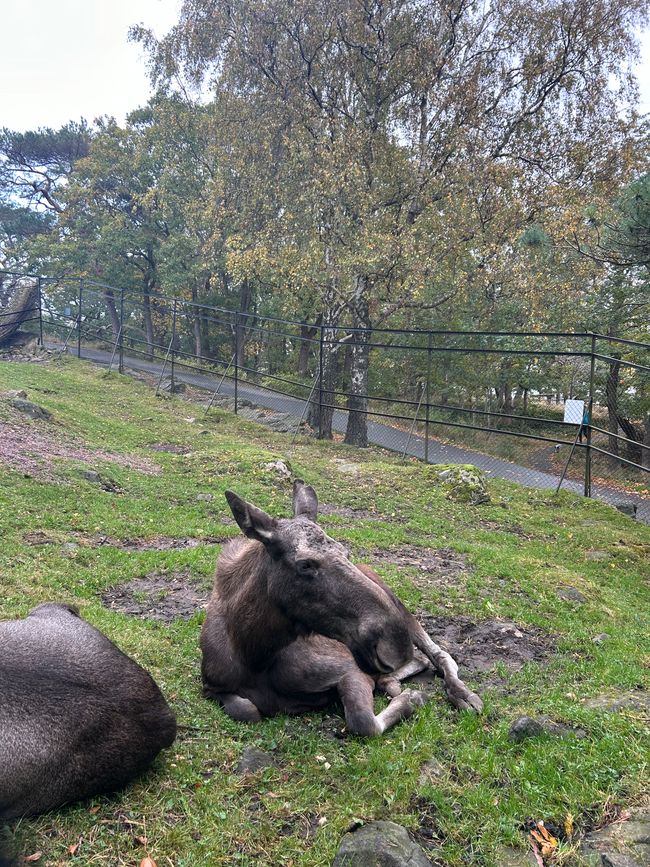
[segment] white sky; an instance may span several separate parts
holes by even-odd
[[[112,115],[121,123],[127,113],[146,102],[150,94],[142,48],[127,41],[128,27],[142,22],[160,37],[175,23],[181,0],[1,0],[2,38],[0,52],[0,125],[15,130],[35,129],[41,126],[59,127],[69,121],[85,117],[89,122],[99,115]],[[646,32],[643,42],[643,62],[638,69],[643,110],[650,113],[650,32]]]

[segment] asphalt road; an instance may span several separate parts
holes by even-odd
[[[454,463],[473,464],[489,475],[538,489],[556,489],[559,480],[558,476],[506,461],[480,452],[442,443],[429,436],[428,463]],[[424,459],[424,440],[420,437],[410,437],[406,432],[374,420],[370,417],[368,421],[368,439],[372,444],[393,451]],[[248,400],[259,406],[300,417],[305,407],[305,401],[240,382],[238,384],[238,398]],[[650,524],[650,500],[643,500],[605,485],[592,485],[592,496],[610,504],[637,503],[637,519]],[[214,391],[221,377],[189,372],[176,365],[174,377],[187,384]],[[132,370],[160,375],[162,366],[159,362],[125,356],[124,365]],[[92,361],[103,366],[108,366],[112,354],[106,351],[82,348],[82,358]],[[333,429],[344,434],[347,422],[347,411],[336,410],[333,419]],[[570,480],[565,480],[561,488],[582,495],[583,484]],[[232,381],[224,380],[220,392],[227,395],[234,395],[234,385]]]

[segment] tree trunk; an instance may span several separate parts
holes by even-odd
[[[606,384],[606,401],[608,413],[608,429],[611,434],[618,434],[619,425],[618,422],[618,393],[620,370],[621,364],[619,360],[614,360],[609,363],[609,371]],[[608,451],[615,456],[619,456],[619,440],[615,435],[609,435]],[[618,354],[614,354],[615,359],[621,358]]]
[[[143,318],[147,347],[146,356],[150,361],[153,357],[154,351],[154,331],[151,310],[151,300],[150,291],[154,284],[153,277],[149,271],[145,276],[143,292]]]
[[[298,376],[305,379],[309,374],[309,360],[312,353],[313,341],[319,333],[319,327],[322,321],[322,315],[319,315],[314,325],[310,326],[305,323],[301,323],[300,334],[300,346],[298,364]]]
[[[202,359],[203,355],[202,346],[201,315],[201,307],[194,306],[192,324],[193,328],[194,348],[194,352],[198,359]],[[191,300],[194,305],[198,304],[198,291],[196,283],[193,280],[191,288]]]
[[[369,309],[367,297],[369,279],[365,276],[359,276],[357,282],[353,310],[353,327],[364,329],[355,333],[350,344],[351,354],[351,374],[350,392],[348,400],[348,420],[344,442],[359,447],[367,447],[368,443],[367,425],[369,346],[371,336]]]
[[[112,334],[112,342],[116,344],[120,331],[120,317],[117,310],[115,302],[114,294],[112,289],[106,289],[103,294],[110,320],[111,320]]]
[[[243,315],[249,313],[252,296],[249,280],[244,278],[240,287],[239,312],[241,315],[237,316],[236,335],[236,342],[237,354],[236,363],[239,368],[244,368],[246,359],[245,348],[247,330],[250,324],[250,317]]]

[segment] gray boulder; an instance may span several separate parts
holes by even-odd
[[[347,833],[342,839],[339,849],[335,857],[332,867],[431,867],[431,863],[421,848],[413,841],[404,827],[389,821],[376,821],[364,825],[352,832]]]
[[[646,867],[650,862],[650,808],[646,807],[630,811],[629,820],[613,823],[586,836],[581,849],[581,854],[588,867]]]

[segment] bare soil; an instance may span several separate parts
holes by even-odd
[[[213,536],[199,537],[180,537],[157,536],[149,538],[121,539],[99,534],[87,534],[79,532],[73,532],[64,538],[54,536],[42,531],[24,533],[23,540],[27,543],[33,545],[50,545],[68,543],[72,542],[82,547],[97,548],[105,545],[125,550],[134,550],[145,551],[150,550],[163,551],[194,548],[203,545],[224,543],[230,537],[217,537]]]
[[[133,616],[170,623],[177,619],[190,619],[197,611],[206,607],[210,592],[204,583],[191,579],[189,569],[171,571],[164,570],[155,571],[147,576],[136,578],[129,582],[106,590],[100,596],[105,607]]]
[[[555,649],[555,642],[552,636],[531,627],[523,627],[506,620],[487,620],[476,623],[466,616],[434,616],[425,612],[419,612],[418,617],[427,632],[435,642],[448,651],[463,669],[473,674],[485,674],[500,664],[513,671],[519,669],[529,662],[544,662]]]
[[[396,548],[367,550],[361,551],[360,556],[370,564],[375,564],[387,563],[411,569],[415,568],[422,572],[431,573],[431,577],[436,579],[436,583],[447,583],[449,579],[468,574],[471,569],[464,556],[450,549],[432,549],[424,547],[406,545]]]
[[[57,459],[76,460],[94,466],[99,462],[107,462],[150,475],[160,474],[160,467],[147,458],[116,454],[101,450],[95,450],[71,441],[71,435],[53,424],[43,421],[29,422],[7,404],[2,404],[4,418],[0,420],[0,463],[25,475],[52,480],[55,474],[55,463]]]

